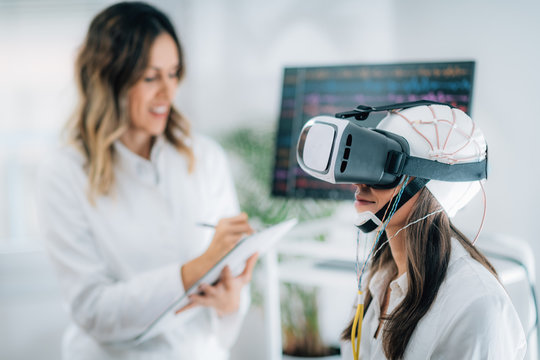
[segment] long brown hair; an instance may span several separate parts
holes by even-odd
[[[88,197],[94,203],[95,195],[108,195],[114,183],[114,150],[113,143],[121,137],[129,127],[128,102],[128,91],[142,76],[148,64],[150,51],[155,39],[162,33],[166,33],[172,37],[177,47],[180,62],[178,76],[180,80],[185,70],[182,49],[173,25],[165,14],[150,5],[140,2],[123,2],[108,7],[96,16],[91,23],[85,40],[78,54],[75,67],[79,96],[78,106],[72,118],[67,124],[68,140],[76,145],[86,158],[86,168],[89,179]],[[165,138],[187,157],[189,171],[193,171],[194,157],[189,143],[190,123],[172,106],[164,133]]]
[[[469,239],[453,225],[445,212],[439,212],[404,229],[407,260],[407,268],[408,290],[403,300],[389,316],[380,317],[385,321],[382,333],[383,349],[387,358],[393,360],[402,358],[404,354],[408,343],[420,319],[427,313],[435,299],[447,272],[451,251],[451,239],[455,237],[474,259],[484,266],[497,278],[496,271],[486,258],[474,247]],[[438,210],[440,205],[427,188],[423,188],[407,220],[407,224]],[[386,269],[390,272],[391,276],[397,275],[397,268],[392,256],[389,244],[387,242],[373,259],[370,265],[370,273],[367,279],[368,284],[376,272]],[[364,315],[372,301],[372,294],[367,290],[364,301]],[[352,321],[342,334],[342,339],[347,340],[351,338]],[[379,243],[384,243],[387,238],[384,233]]]

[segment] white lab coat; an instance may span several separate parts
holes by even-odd
[[[152,148],[150,161],[139,157],[116,141],[115,186],[111,195],[97,198],[95,207],[87,199],[88,180],[82,155],[72,147],[64,147],[55,152],[41,167],[38,194],[38,208],[47,250],[59,277],[72,320],[63,338],[63,359],[228,359],[228,349],[236,339],[241,323],[249,304],[248,288],[243,289],[240,311],[220,319],[212,308],[197,307],[171,317],[158,327],[159,335],[137,345],[129,341],[144,331],[151,320],[184,292],[180,271],[182,264],[202,254],[210,243],[213,230],[197,226],[198,222],[215,223],[221,218],[238,214],[239,209],[233,183],[223,151],[216,143],[203,136],[193,136],[193,147],[196,160],[194,173],[188,175],[186,159],[170,143],[159,137]]]
[[[430,309],[418,323],[410,339],[404,354],[404,360],[428,359],[467,360],[485,359],[502,360],[524,359],[526,351],[526,340],[522,326],[510,299],[501,285],[487,269],[472,258],[456,239],[452,239],[452,252],[446,276]],[[369,289],[374,297],[363,319],[360,352],[360,359],[365,360],[385,359],[382,343],[382,331],[374,338],[379,322],[381,302],[388,282],[388,272],[381,271],[373,276]],[[391,290],[387,314],[391,313],[406,296],[408,285],[406,273],[390,283]],[[351,341],[345,341],[341,343],[342,359],[353,359]]]

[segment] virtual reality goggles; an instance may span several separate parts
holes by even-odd
[[[335,117],[327,116],[318,116],[311,119],[303,126],[297,144],[297,160],[301,168],[310,175],[324,181],[337,184],[364,184],[377,188],[392,188],[397,186],[403,176],[408,175],[415,178],[439,180],[452,182],[473,181],[487,178],[487,157],[479,162],[448,164],[422,158],[411,156],[407,139],[397,134],[382,130],[363,127],[356,122],[348,119],[364,120],[373,112],[396,110],[425,105],[438,105],[453,106],[436,102],[422,100],[418,101],[375,107],[360,105],[354,110],[336,114]]]

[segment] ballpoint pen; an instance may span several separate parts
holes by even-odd
[[[215,225],[207,223],[200,222],[196,224],[199,226],[213,228],[215,228]]]
[[[216,229],[216,225],[211,224],[202,222],[199,222],[195,224],[198,226],[212,228]],[[256,232],[257,232],[256,228],[255,231]]]

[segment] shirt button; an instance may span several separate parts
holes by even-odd
[[[402,290],[400,286],[398,284],[394,283],[390,286],[393,293],[394,294],[397,296],[401,296],[402,294]]]

